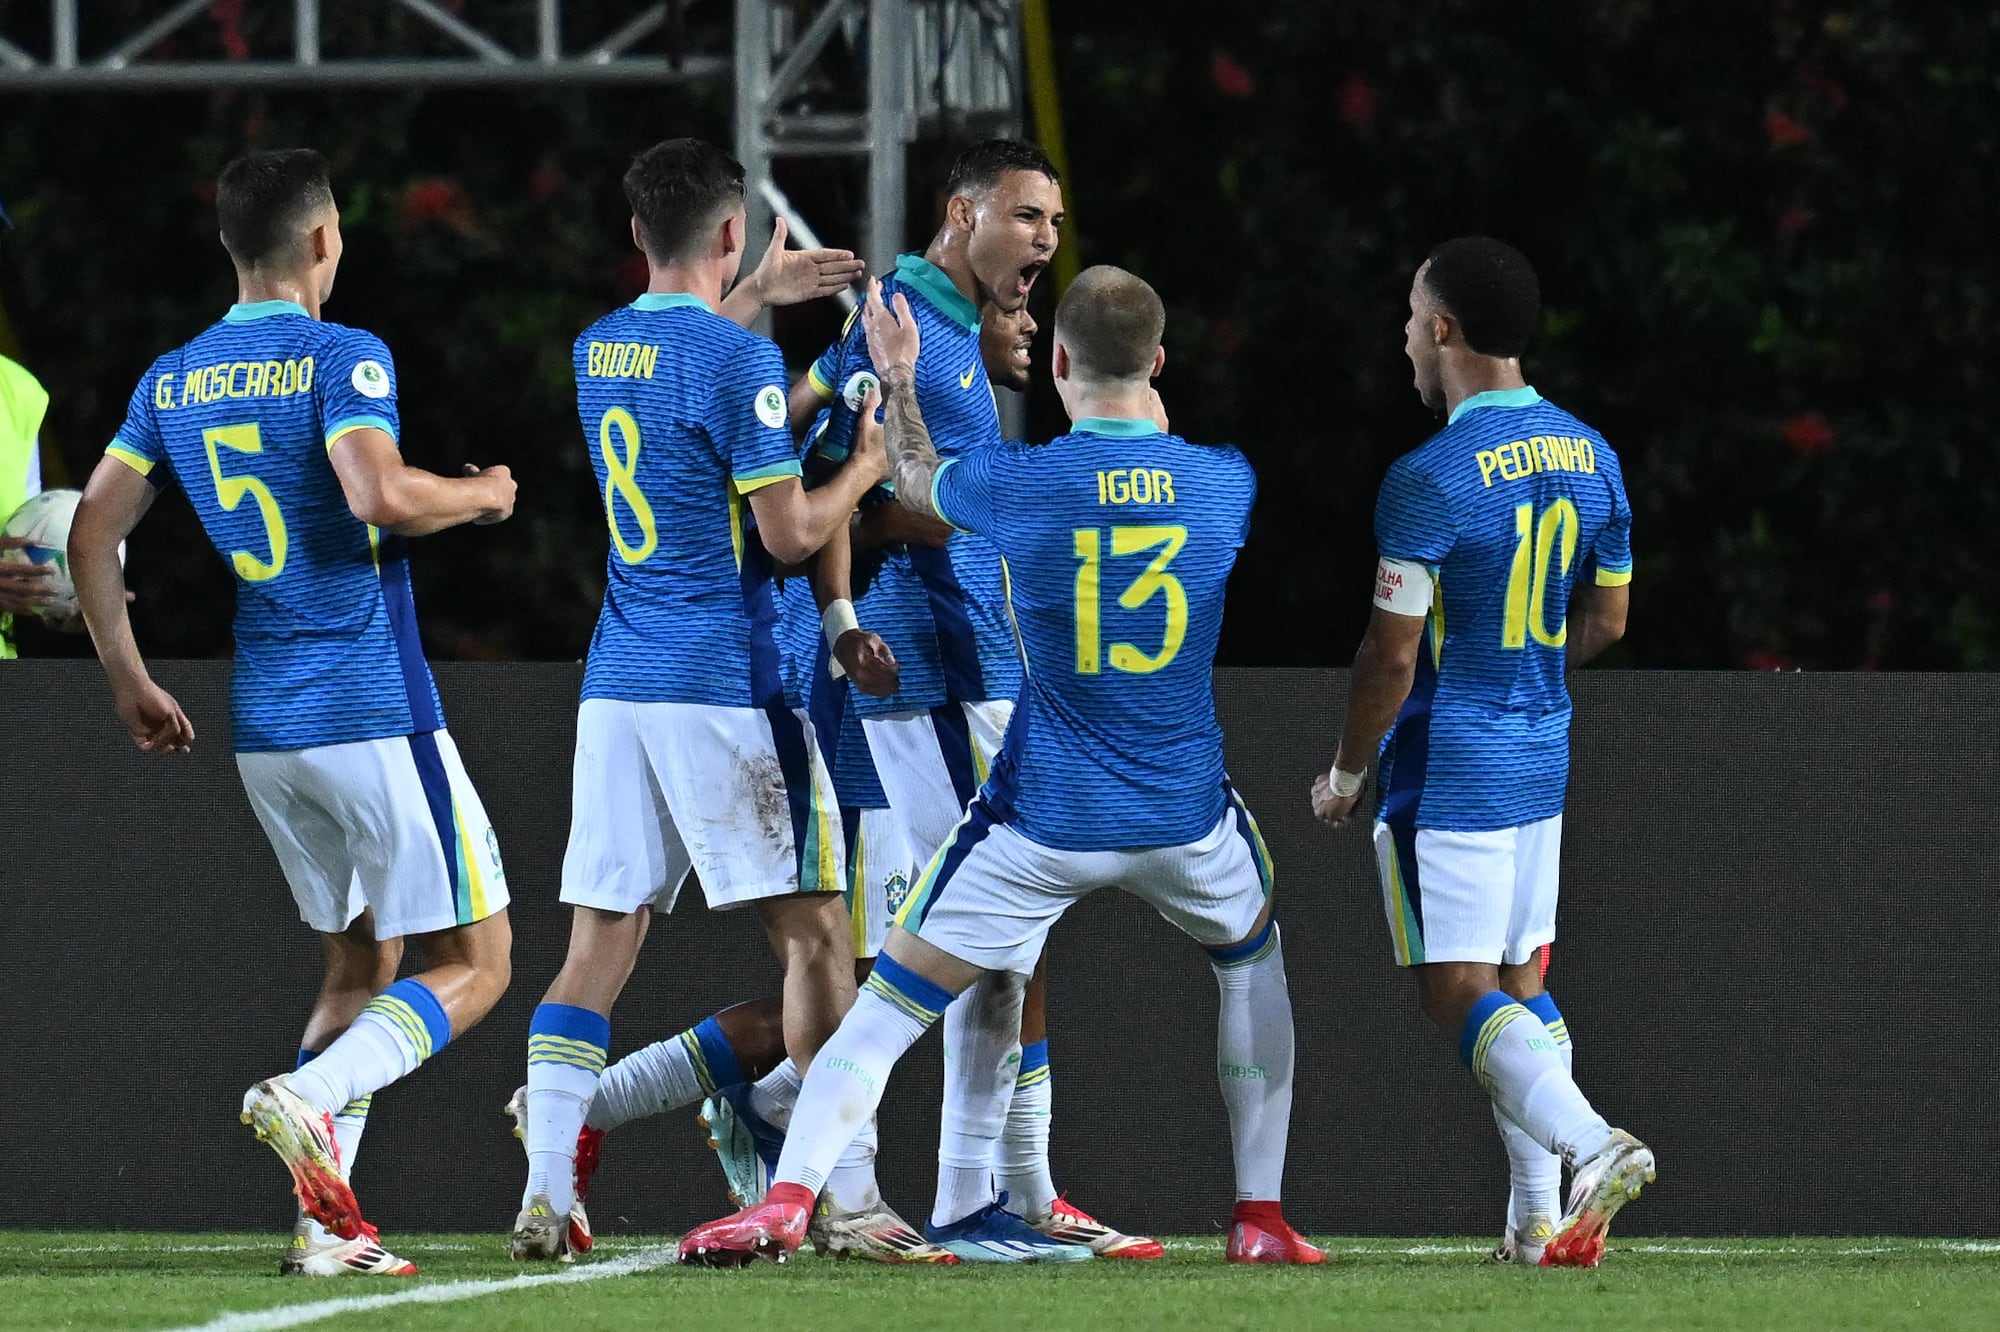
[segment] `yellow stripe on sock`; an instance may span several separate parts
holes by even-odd
[[[1534,1016],[1520,1004],[1507,1004],[1498,1009],[1489,1017],[1478,1035],[1473,1052],[1472,1069],[1475,1076],[1482,1084],[1486,1081],[1485,1065],[1492,1044],[1507,1027],[1520,1018]]]
[[[876,974],[872,973],[862,987],[887,1000],[911,1016],[927,1024],[934,1023],[940,1018],[941,1012],[927,1009]]]
[[[390,1021],[408,1038],[416,1052],[419,1061],[427,1060],[432,1055],[432,1041],[427,1027],[411,1007],[403,1001],[385,994],[377,996],[366,1005],[364,1012],[373,1012]]]
[[[1017,1089],[1032,1086],[1049,1080],[1051,1070],[1047,1064],[1022,1075],[1017,1080]]]

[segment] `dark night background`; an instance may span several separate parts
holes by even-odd
[[[1387,463],[1435,427],[1412,393],[1400,343],[1409,275],[1433,242],[1472,231],[1509,238],[1538,264],[1546,306],[1529,380],[1603,431],[1625,459],[1639,568],[1631,636],[1613,660],[1650,667],[1981,670],[1999,666],[2000,486],[1987,457],[1997,275],[1988,205],[1996,177],[1996,9],[1987,5],[1785,0],[1689,7],[1626,0],[1258,6],[1218,24],[1215,8],[1096,0],[1052,6],[1070,169],[1067,247],[1147,276],[1170,309],[1163,395],[1180,434],[1241,444],[1264,482],[1256,525],[1234,584],[1223,658],[1228,665],[1331,665],[1349,656],[1367,611],[1373,492]],[[55,395],[44,437],[49,484],[81,484],[148,361],[218,317],[234,290],[213,230],[212,179],[225,160],[250,147],[311,143],[332,157],[349,248],[328,317],[379,332],[398,357],[406,452],[421,465],[508,462],[523,484],[513,522],[426,539],[414,561],[429,650],[437,657],[575,659],[585,650],[601,587],[604,524],[573,414],[568,349],[577,330],[644,284],[616,181],[632,151],[671,134],[730,140],[728,87],[723,83],[656,90],[0,95],[0,191],[19,227],[0,242],[1,346],[34,370]],[[229,647],[227,579],[183,504],[164,503],[131,543],[139,641],[155,656],[221,656]],[[860,175],[813,163],[779,177],[831,244],[859,242]],[[227,0],[175,40],[222,54],[283,52],[282,16]],[[832,305],[782,315],[775,331],[800,369],[837,329]],[[329,54],[365,50],[396,17],[329,6]],[[928,234],[929,178],[949,146],[913,149],[911,246]],[[28,631],[29,655],[85,652],[84,642]],[[1052,393],[1033,400],[1032,435],[1062,427]],[[616,4],[573,7],[578,26],[615,27]],[[691,37],[730,20],[726,5],[696,4]],[[46,4],[0,0],[30,31]],[[1035,296],[1045,354],[1053,281]],[[136,10],[134,0],[93,0],[92,14]],[[859,90],[827,86],[814,95],[839,104]]]

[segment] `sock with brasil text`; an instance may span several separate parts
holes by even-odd
[[[606,1131],[644,1117],[692,1105],[744,1080],[737,1056],[718,1021],[712,1017],[670,1039],[653,1043],[617,1061],[604,1071],[588,1110],[587,1121],[590,1127]]]
[[[1046,1039],[1022,1046],[1018,1073],[995,1160],[994,1171],[998,1189],[1008,1195],[1008,1210],[1029,1219],[1048,1217],[1057,1198],[1050,1162],[1050,1136],[1052,1121],[1052,1079]]]
[[[526,1144],[530,1173],[521,1204],[526,1209],[537,1195],[546,1198],[555,1216],[567,1216],[575,1201],[574,1168],[578,1134],[595,1095],[607,1060],[610,1031],[609,1017],[584,1007],[544,1002],[534,1011],[528,1042]]]
[[[1295,1055],[1293,1016],[1278,926],[1271,920],[1253,938],[1232,947],[1208,949],[1220,996],[1217,1044],[1218,1077],[1231,1128],[1239,1219],[1264,1224],[1264,1214],[1255,1207],[1268,1204],[1274,1216],[1281,1193],[1291,1111]]]
[[[1513,1123],[1496,1106],[1493,1113],[1509,1158],[1510,1190],[1506,1229],[1510,1236],[1531,1217],[1545,1217],[1552,1223],[1562,1215],[1561,1194],[1562,1160]],[[1564,1020],[1551,995],[1545,992],[1520,1002],[1544,1024],[1559,1053],[1566,1071],[1573,1069],[1573,1050]]]
[[[339,1152],[342,1179],[350,1179],[372,1101],[372,1092],[346,1103],[332,1118],[333,1132]],[[299,1215],[308,1227],[312,1244],[318,1246],[341,1241],[316,1220],[306,1217],[302,1208]],[[295,1068],[303,1068],[318,1057],[321,1052],[300,1048]]]
[[[953,996],[941,987],[883,955],[860,990],[855,1005],[815,1057],[800,1092],[768,1202],[798,1204],[810,1212],[837,1159],[875,1113],[891,1070],[904,1053],[938,1020]]]
[[[395,983],[371,999],[351,1025],[327,1049],[288,1077],[289,1089],[316,1108],[339,1117],[351,1105],[414,1071],[421,1063],[446,1046],[451,1038],[450,1023],[441,1003],[420,979],[410,978]]]
[[[1573,1164],[1594,1155],[1612,1140],[1612,1130],[1576,1086],[1548,1028],[1529,1009],[1498,990],[1484,996],[1472,1006],[1460,1039],[1460,1056],[1492,1098],[1497,1108],[1538,1144]]]

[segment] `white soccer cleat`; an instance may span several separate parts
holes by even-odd
[[[1539,1266],[1547,1246],[1555,1233],[1554,1221],[1546,1214],[1533,1213],[1516,1226],[1510,1227],[1500,1244],[1489,1256],[1493,1263]]]
[[[533,1197],[517,1216],[510,1242],[510,1256],[516,1262],[537,1261],[574,1262],[574,1255],[569,1244],[569,1228],[567,1219],[556,1214],[548,1198],[538,1194]]]
[[[1573,1163],[1574,1176],[1566,1213],[1540,1259],[1542,1266],[1594,1267],[1600,1262],[1605,1250],[1605,1235],[1612,1219],[1625,1204],[1639,1196],[1643,1186],[1656,1178],[1656,1163],[1652,1151],[1630,1133],[1616,1129],[1610,1142],[1587,1160]]]
[[[289,1247],[280,1267],[281,1275],[308,1277],[369,1276],[405,1277],[419,1275],[416,1265],[387,1251],[376,1240],[366,1237],[353,1240],[343,1240],[316,1229],[311,1222],[301,1218],[297,1224]]]
[[[580,1131],[574,1175],[575,1196],[569,1216],[568,1252],[572,1255],[589,1252],[595,1242],[586,1207],[585,1198],[598,1162],[598,1147],[604,1132],[586,1126]],[[512,1134],[526,1146],[527,1090],[525,1085],[518,1088],[502,1110],[513,1120]]]
[[[869,1261],[890,1265],[929,1264],[956,1264],[958,1257],[929,1242],[883,1201],[863,1210],[850,1212],[839,1209],[823,1194],[808,1226],[807,1237],[820,1255]]]
[[[1105,1224],[1067,1200],[1066,1195],[1059,1195],[1052,1205],[1051,1212],[1043,1217],[1024,1217],[1030,1227],[1055,1242],[1086,1246],[1096,1257],[1131,1260],[1148,1260],[1163,1257],[1164,1249],[1159,1241],[1147,1237],[1124,1234]]]
[[[253,1085],[245,1094],[239,1119],[278,1154],[294,1180],[294,1192],[307,1215],[344,1240],[374,1239],[375,1233],[362,1217],[355,1196],[342,1175],[338,1145],[333,1132],[331,1115],[317,1110],[289,1089],[288,1078],[282,1075]]]
[[[749,1109],[747,1085],[724,1090],[704,1101],[697,1120],[708,1133],[708,1145],[715,1151],[724,1174],[729,1197],[745,1210],[761,1205],[769,1189],[784,1137]]]

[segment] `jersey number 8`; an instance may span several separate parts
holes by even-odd
[[[635,477],[641,444],[639,428],[633,416],[623,408],[612,408],[600,419],[599,448],[607,469],[604,500],[607,523],[612,540],[622,560],[629,565],[640,564],[656,550],[658,542],[655,516]],[[630,544],[621,531],[613,498],[623,498],[642,534],[642,541],[636,546]],[[622,440],[623,452],[614,441],[614,431]]]
[[[270,557],[266,562],[247,550],[233,550],[230,558],[236,574],[249,583],[274,580],[284,570],[288,547],[288,531],[275,497],[263,481],[254,475],[227,476],[223,472],[220,448],[255,455],[263,451],[260,428],[254,424],[209,428],[202,433],[219,503],[225,511],[235,511],[246,495],[255,499],[265,528]]]
[[[1132,643],[1118,642],[1109,645],[1110,668],[1132,674],[1150,674],[1163,669],[1176,658],[1187,633],[1189,609],[1186,591],[1178,579],[1165,570],[1187,542],[1187,529],[1182,526],[1123,526],[1110,528],[1112,556],[1133,556],[1159,546],[1165,547],[1118,598],[1120,607],[1137,612],[1158,594],[1166,597],[1164,639],[1157,655],[1148,655]],[[1100,584],[1103,555],[1102,529],[1088,528],[1074,531],[1074,553],[1081,562],[1075,581],[1076,671],[1080,674],[1099,674],[1102,668]]]

